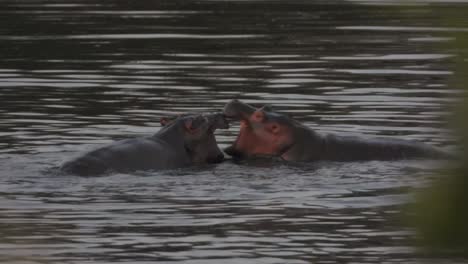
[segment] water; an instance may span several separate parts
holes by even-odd
[[[119,139],[151,134],[158,130],[160,117],[179,113],[215,111],[234,97],[256,105],[268,104],[319,131],[417,140],[441,147],[452,146],[446,131],[447,105],[458,95],[446,84],[452,73],[449,65],[450,57],[434,47],[450,39],[440,33],[468,29],[436,27],[430,15],[418,16],[424,5],[408,15],[381,6],[382,1],[325,2],[315,1],[63,1],[4,0],[1,5],[0,54],[0,261],[8,263],[374,263],[412,263],[423,259],[412,245],[412,230],[401,224],[401,210],[411,199],[410,191],[426,182],[437,163],[430,161],[415,161],[290,164],[275,162],[236,164],[232,162],[171,171],[122,174],[91,178],[58,175],[51,169],[85,151]],[[216,132],[220,147],[227,147],[237,134],[238,123],[230,129]]]

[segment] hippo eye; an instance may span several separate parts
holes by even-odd
[[[263,121],[264,117],[264,113],[261,111],[256,111],[254,114],[254,119],[258,121]]]

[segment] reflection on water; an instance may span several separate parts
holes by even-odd
[[[429,171],[438,166],[431,161],[289,164],[274,162],[237,164],[228,162],[214,166],[153,173],[120,174],[97,178],[84,178],[56,175],[51,168],[89,149],[122,138],[151,134],[159,130],[159,117],[185,112],[215,111],[234,97],[256,105],[269,104],[319,131],[410,139],[444,147],[450,144],[443,129],[446,115],[444,106],[458,95],[445,85],[452,72],[447,66],[452,55],[433,51],[431,44],[450,41],[437,33],[465,29],[432,27],[430,15],[423,19],[406,18],[377,6],[347,2],[293,1],[72,1],[22,1],[4,0],[2,4],[0,34],[0,138],[0,258],[3,262],[60,263],[342,263],[408,263],[421,259],[411,246],[411,230],[401,227],[397,220],[402,206],[408,201],[408,191],[424,182]],[[228,131],[218,131],[217,140],[225,148],[234,138],[237,128],[236,124]]]

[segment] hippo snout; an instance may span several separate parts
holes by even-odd
[[[236,99],[232,100],[226,104],[223,110],[224,115],[229,118],[242,119],[246,119],[255,112],[256,109],[251,106],[247,104],[243,103]]]
[[[215,113],[217,114],[213,114],[208,117],[211,123],[213,129],[228,129],[229,127],[229,122],[226,118],[226,116],[222,113]]]

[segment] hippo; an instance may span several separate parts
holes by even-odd
[[[238,137],[232,145],[225,149],[226,153],[236,158],[262,157],[267,156],[279,158],[283,160],[303,162],[308,161],[354,161],[377,160],[413,159],[417,158],[444,159],[450,157],[447,153],[428,145],[422,143],[396,139],[378,138],[368,138],[320,133],[285,115],[275,112],[269,107],[255,108],[238,100],[232,100],[225,105],[224,112],[226,118],[240,120],[240,131]]]
[[[218,163],[224,161],[224,153],[218,148],[214,133],[217,128],[228,128],[228,124],[222,113],[214,113],[216,114],[196,115],[186,115],[178,117],[173,120],[164,117],[160,122],[163,126],[157,133],[151,136],[127,139],[115,142],[87,153],[75,159],[65,163],[61,167],[61,171],[70,174],[85,176],[99,175],[111,172],[128,172],[140,170],[153,170],[172,169],[190,166],[195,164],[212,163]]]

